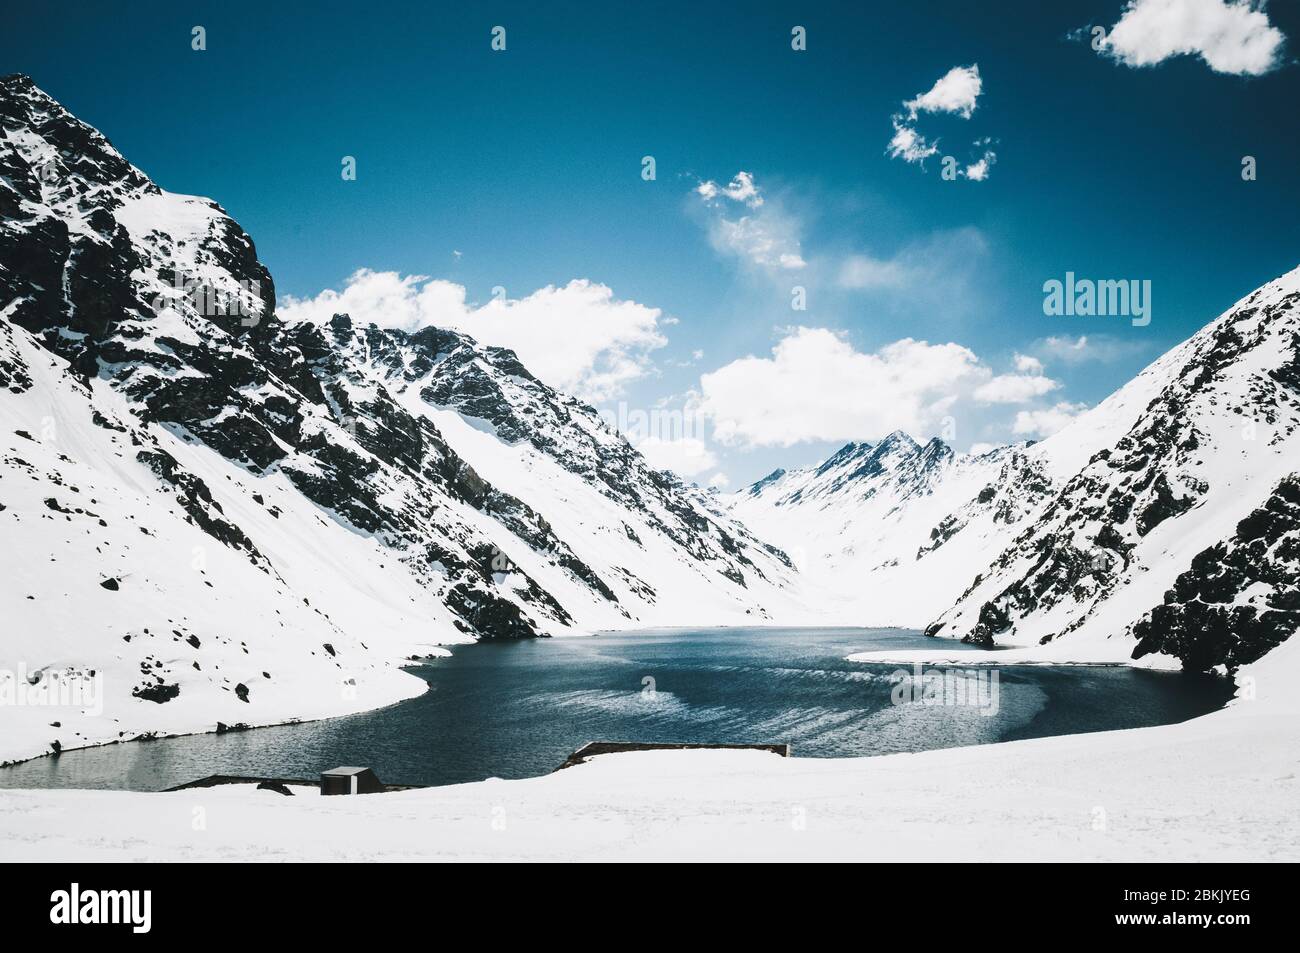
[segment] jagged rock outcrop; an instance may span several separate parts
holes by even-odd
[[[1181,659],[1187,669],[1202,671],[1221,666],[1230,671],[1255,661],[1300,630],[1300,478],[1292,474],[1280,482],[1263,505],[1239,522],[1232,537],[1199,551],[1159,604],[1133,626],[1133,635],[1139,640],[1132,654],[1136,659],[1158,651]]]

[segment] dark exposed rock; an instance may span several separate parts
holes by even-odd
[[[215,539],[229,547],[247,552],[256,562],[265,560],[241,529],[222,515],[220,506],[214,500],[210,490],[202,479],[183,469],[175,458],[164,450],[142,450],[137,453],[137,459],[175,489],[177,500],[193,522]]]
[[[965,524],[961,517],[956,514],[951,514],[930,530],[930,542],[918,548],[916,558],[921,559],[927,554],[937,549],[954,536]],[[977,498],[977,502],[985,503],[989,501],[981,495]]]
[[[994,645],[994,636],[1009,629],[1011,625],[1011,621],[1005,609],[992,602],[986,602],[981,609],[977,625],[967,634],[962,638],[962,642],[987,647]]]
[[[538,632],[516,604],[501,598],[488,591],[476,590],[463,583],[459,583],[451,588],[446,597],[447,605],[476,632],[485,638],[522,638],[536,636]]]
[[[1156,479],[1153,486],[1154,498],[1137,516],[1136,527],[1138,535],[1144,536],[1165,520],[1181,515],[1193,506],[1196,501],[1191,496],[1175,497],[1164,474],[1160,474]]]
[[[1179,658],[1187,670],[1206,671],[1222,665],[1230,671],[1256,660],[1300,629],[1300,479],[1294,476],[1281,481],[1266,502],[1238,523],[1234,537],[1199,551],[1162,601],[1132,627],[1138,642],[1132,653],[1135,659],[1158,651]],[[1243,601],[1249,591],[1254,596],[1247,602]]]
[[[180,686],[176,684],[165,684],[160,682],[146,684],[135,687],[131,692],[134,697],[161,704],[171,701],[180,694]]]

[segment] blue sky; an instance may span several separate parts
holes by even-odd
[[[213,196],[252,234],[283,299],[307,315],[327,288],[362,306],[393,305],[407,322],[448,318],[496,343],[514,344],[543,374],[612,410],[687,409],[701,414],[700,447],[649,447],[701,483],[720,473],[734,488],[776,467],[814,463],[848,438],[877,439],[894,422],[922,438],[949,428],[958,447],[1041,435],[1083,406],[1093,404],[1254,287],[1296,266],[1298,72],[1293,62],[1300,10],[1277,0],[1238,25],[1257,40],[1275,30],[1286,38],[1268,68],[1215,47],[1141,66],[1173,41],[1150,10],[1125,13],[1125,0],[1012,1],[994,5],[964,3],[488,4],[465,10],[379,3],[27,4],[7,10],[0,70],[26,72],[167,189]],[[1043,282],[1065,276],[1151,281],[1151,324],[1135,328],[1127,318],[1043,315]],[[981,87],[970,112],[919,109],[913,121],[904,107],[956,67],[977,67]],[[896,117],[939,147],[922,165],[887,155]],[[984,181],[942,178],[941,157],[952,154],[962,169],[990,149],[997,156]],[[374,279],[343,292],[358,269],[436,279],[427,286]],[[1107,27],[1113,46],[1094,51],[1086,27]],[[807,28],[807,50],[791,50],[792,26]],[[206,27],[207,50],[190,49],[193,25]],[[489,48],[494,25],[506,27],[506,51]],[[1257,180],[1241,180],[1244,155],[1257,158]],[[342,156],[356,157],[356,181],[340,177]],[[793,287],[805,288],[807,310],[791,309]],[[641,177],[645,155],[655,157],[655,180]],[[1224,0],[1161,0],[1219,7]]]

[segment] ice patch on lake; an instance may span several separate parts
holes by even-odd
[[[878,682],[891,683],[893,670],[837,669],[781,667],[742,665],[740,666],[710,666],[708,670],[721,674],[759,674],[765,677],[772,675],[785,679],[822,682],[832,681],[869,683]]]
[[[883,751],[916,751],[918,737],[925,736],[940,742],[936,747],[979,745],[998,741],[1009,731],[1025,726],[1047,707],[1048,694],[1035,685],[1018,684],[1013,691],[999,691],[997,710],[990,715],[977,704],[955,705],[913,703],[893,704],[872,713],[862,727],[872,734],[872,743]],[[914,681],[909,675],[905,681]]]
[[[715,722],[731,717],[737,717],[737,713],[724,708],[695,708],[672,693],[663,691],[640,691],[582,690],[562,693],[545,693],[529,697],[527,701],[540,707],[572,708],[618,716],[631,716],[642,715],[659,718],[675,718],[699,722]]]
[[[848,710],[819,707],[792,709],[754,722],[749,730],[756,736],[769,737],[775,742],[786,742],[795,743],[800,739],[815,738],[822,742],[863,721],[867,713],[861,710],[852,709]]]

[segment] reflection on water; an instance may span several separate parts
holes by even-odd
[[[593,638],[484,643],[454,648],[454,655],[413,669],[431,688],[419,698],[374,712],[308,724],[126,744],[73,752],[0,770],[0,787],[72,787],[156,790],[216,773],[309,778],[340,763],[370,765],[386,782],[438,784],[544,775],[586,741],[790,743],[797,757],[859,756],[1178,722],[1222,706],[1233,694],[1229,680],[1112,668],[1000,667],[996,713],[971,705],[894,704],[891,698],[899,666],[850,663],[843,656],[860,650],[934,648],[934,640],[901,630],[730,628],[609,634]]]

